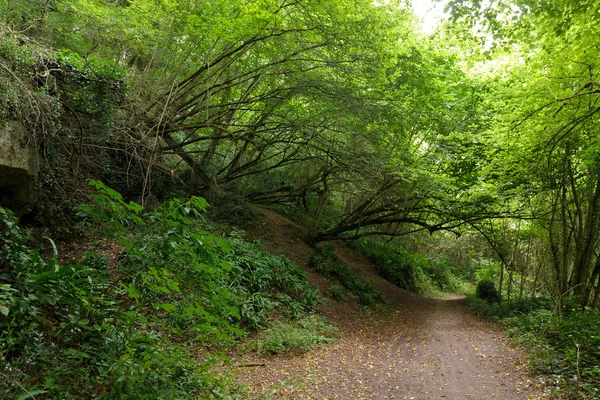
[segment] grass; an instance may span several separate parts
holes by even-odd
[[[309,315],[299,320],[293,321],[276,321],[271,327],[260,333],[257,342],[257,350],[261,352],[269,354],[292,353],[297,354],[307,352],[319,345],[329,343],[333,341],[337,334],[337,329],[328,323],[324,317],[316,315]]]

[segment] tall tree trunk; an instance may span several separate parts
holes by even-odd
[[[586,306],[588,295],[587,291],[589,287],[588,285],[593,284],[594,280],[593,278],[590,283],[590,272],[594,255],[596,251],[598,234],[598,221],[600,216],[599,208],[600,204],[600,179],[596,179],[595,186],[587,208],[586,213],[584,226],[581,230],[582,238],[580,239],[581,247],[578,252],[574,285],[576,286],[575,293],[582,296],[582,305]]]
[[[562,252],[561,256],[562,264],[560,280],[560,291],[559,295],[561,298],[568,294],[569,290],[569,260],[570,240],[568,218],[567,212],[568,208],[568,201],[567,197],[568,193],[567,182],[567,164],[565,160],[563,167],[561,191],[561,211],[562,245]],[[565,153],[565,159],[568,157]]]
[[[556,287],[557,311],[562,310],[563,300],[562,295],[563,291],[562,282],[562,259],[560,250],[559,239],[557,238],[558,234],[556,231],[559,224],[557,220],[558,216],[558,204],[559,196],[556,196],[552,204],[551,219],[549,226],[548,232],[552,264],[554,268],[555,279]]]
[[[509,271],[509,275],[507,293],[507,300],[510,301],[511,299],[512,292],[513,278],[513,271],[512,267]]]
[[[499,291],[501,298],[502,296],[503,290],[504,272],[504,262],[500,263],[500,272]]]
[[[519,299],[523,299],[524,288],[526,279],[527,271],[527,267],[530,259],[530,255],[532,247],[533,238],[531,237],[529,238],[525,257],[525,261],[522,263],[521,274],[519,293]]]
[[[590,296],[591,296],[594,290],[594,286],[600,277],[600,256],[597,256],[595,264],[589,284],[586,287],[585,297],[583,303],[584,307],[588,305],[590,300]],[[598,285],[595,286],[596,292],[594,296],[594,300],[591,304],[595,304],[595,298],[598,294]],[[600,280],[599,283],[600,285]]]

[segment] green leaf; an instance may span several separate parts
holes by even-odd
[[[168,303],[159,303],[161,304],[156,304],[157,307],[162,309],[168,312],[173,312],[177,311],[177,307],[175,305]]]
[[[3,305],[0,305],[0,313],[1,313],[6,316],[8,316],[9,312],[9,308]]]
[[[36,395],[48,393],[46,390],[30,390],[32,391],[27,391],[22,393],[15,398],[15,400],[19,400],[34,399]]]

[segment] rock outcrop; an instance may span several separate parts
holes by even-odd
[[[28,212],[37,198],[38,154],[33,143],[29,138],[24,128],[17,122],[12,121],[0,127],[0,204],[10,209],[18,216]]]

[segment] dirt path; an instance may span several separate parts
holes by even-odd
[[[425,298],[396,287],[378,276],[367,258],[341,246],[336,246],[336,253],[364,279],[376,285],[389,301],[387,313],[360,309],[355,305],[341,303],[331,300],[323,312],[340,330],[340,340],[301,356],[288,356],[265,357],[250,354],[245,357],[247,362],[265,363],[263,367],[240,368],[238,376],[258,391],[268,391],[277,399],[477,399],[503,399],[510,400],[536,398],[533,388],[529,387],[520,358],[521,354],[507,346],[498,325],[480,319],[469,313],[463,299],[437,299]],[[293,239],[298,228],[282,217],[266,211],[270,234],[264,237],[272,251],[276,249],[303,264],[303,255],[311,251],[304,243]],[[325,291],[328,282],[317,274],[310,273],[312,281]],[[280,233],[286,233],[284,242],[279,241]]]

